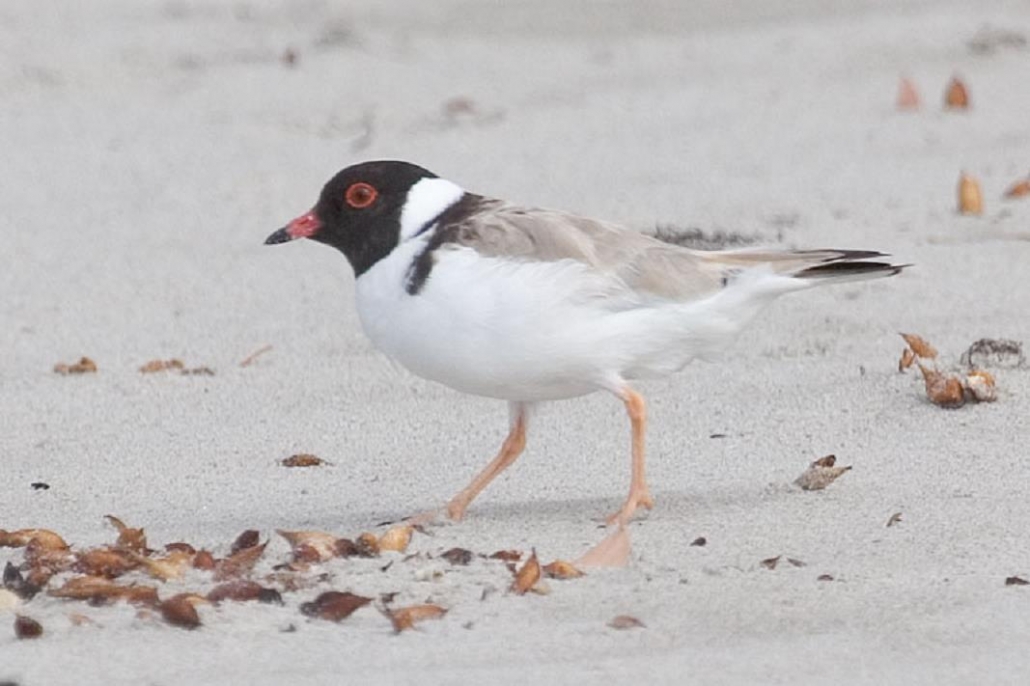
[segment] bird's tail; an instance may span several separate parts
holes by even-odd
[[[756,268],[765,268],[777,274],[807,281],[813,286],[820,282],[835,283],[884,277],[895,275],[910,265],[898,265],[876,259],[890,256],[883,253],[870,251],[829,249],[786,251],[744,249],[704,253],[706,257],[730,273]]]
[[[724,287],[711,296],[687,305],[692,316],[688,318],[689,330],[685,338],[691,341],[692,356],[713,357],[725,348],[731,338],[773,300],[781,295],[821,285],[892,276],[909,265],[896,265],[880,259],[888,256],[880,252],[847,250],[805,250],[801,251],[745,249],[739,250],[694,253],[709,261],[706,266],[722,276]]]

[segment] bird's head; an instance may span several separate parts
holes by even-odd
[[[461,188],[416,165],[399,161],[370,161],[348,167],[339,172],[326,183],[314,207],[268,237],[265,244],[278,244],[301,238],[308,238],[337,248],[348,258],[358,276],[392,251],[399,243],[415,236],[448,207],[458,201],[464,193]]]

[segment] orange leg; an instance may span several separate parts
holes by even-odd
[[[632,471],[629,495],[620,510],[608,518],[607,524],[621,523],[625,524],[632,516],[638,507],[653,508],[653,499],[650,494],[645,477],[645,447],[646,407],[643,397],[629,388],[624,388],[620,393],[631,421],[632,431]]]
[[[468,506],[488,484],[515,461],[524,449],[526,441],[526,406],[519,403],[511,403],[511,429],[500,450],[496,457],[473,479],[471,483],[449,501],[446,507],[446,512],[449,518],[455,521],[460,521],[463,517]]]

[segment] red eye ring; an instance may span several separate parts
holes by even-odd
[[[357,209],[363,209],[368,207],[374,203],[378,195],[377,189],[373,186],[364,182],[357,182],[350,185],[345,192],[345,200],[350,207]]]

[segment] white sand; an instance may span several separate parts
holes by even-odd
[[[1030,341],[1030,201],[1002,202],[1001,191],[1030,167],[1030,61],[1026,48],[974,55],[965,44],[982,25],[1030,34],[1030,10],[1024,2],[791,2],[507,3],[502,11],[475,3],[185,2],[6,0],[0,8],[0,218],[0,406],[3,471],[0,528],[47,527],[81,547],[114,540],[105,513],[146,528],[152,544],[185,540],[222,552],[244,528],[324,529],[345,536],[442,503],[491,457],[506,429],[503,404],[459,395],[393,369],[363,338],[351,302],[352,277],[343,257],[315,244],[264,248],[264,236],[313,203],[321,183],[340,167],[363,159],[393,157],[416,161],[476,191],[648,226],[657,221],[759,235],[794,246],[882,249],[918,266],[895,279],[806,293],[775,303],[720,364],[698,364],[675,378],[641,386],[651,405],[650,473],[658,507],[633,527],[630,567],[551,584],[550,596],[509,597],[503,565],[481,561],[454,571],[440,561],[334,561],[328,588],[371,594],[399,590],[398,603],[432,600],[452,608],[448,617],[397,637],[372,607],[338,625],[301,616],[297,607],[317,591],[287,594],[285,607],[245,604],[201,609],[204,627],[191,633],[138,617],[133,607],[94,608],[40,596],[21,608],[46,627],[41,641],[17,641],[0,615],[0,676],[21,684],[612,683],[1018,684],[1030,675],[1030,589],[1004,586],[1007,575],[1030,577],[1030,463],[1027,459],[1029,371],[999,371],[999,402],[946,412],[925,402],[919,380],[896,372],[900,330],[924,333],[951,359],[983,335]],[[411,550],[537,548],[543,559],[573,558],[601,538],[595,519],[618,506],[628,482],[628,427],[619,404],[601,395],[547,407],[532,425],[526,457],[477,501],[465,522],[416,537]],[[801,493],[787,486],[811,459],[832,452],[855,469],[822,493]],[[961,168],[982,180],[988,212],[979,219],[954,214],[954,188]],[[157,356],[215,368],[215,377],[142,376],[136,367]],[[939,111],[943,85],[955,71],[969,83],[974,107],[964,115]],[[912,76],[925,98],[920,113],[896,113],[894,99],[900,74]],[[50,367],[86,354],[99,363],[97,375],[59,378]],[[302,450],[334,461],[328,469],[286,470],[275,461]],[[447,121],[442,103],[470,97],[477,114]],[[647,629],[618,632],[605,623],[620,612],[640,617]],[[258,573],[289,556],[284,541],[274,537]],[[758,561],[781,553],[808,564],[768,571]],[[265,343],[275,348],[246,369],[236,363]],[[161,593],[211,586],[198,575]],[[86,613],[100,626],[72,627],[70,612]],[[288,45],[300,55],[292,70],[278,60]],[[0,564],[22,552],[0,549]]]

